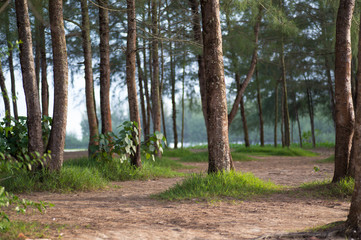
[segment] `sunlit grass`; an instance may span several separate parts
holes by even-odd
[[[256,177],[251,173],[243,173],[231,171],[232,172],[221,172],[213,174],[195,174],[185,179],[180,183],[178,183],[173,187],[155,196],[160,199],[175,200],[189,199],[210,200],[227,197],[239,199],[246,199],[253,196],[273,193],[281,190],[282,187],[271,182],[265,182]]]

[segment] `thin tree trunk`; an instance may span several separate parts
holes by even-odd
[[[52,128],[50,135],[48,148],[51,152],[52,157],[49,166],[48,166],[51,171],[58,171],[61,169],[63,162],[63,155],[64,151],[67,117],[68,95],[68,73],[67,54],[65,34],[64,30],[62,0],[49,0],[49,13],[51,33],[53,54],[53,63],[54,85],[54,106]]]
[[[10,74],[11,82],[11,92],[13,109],[14,117],[17,121],[18,119],[18,115],[17,100],[16,91],[15,78],[15,74],[13,60],[13,50],[11,44],[12,40],[10,31],[9,8],[7,8],[7,10],[5,14],[5,20],[6,34],[6,38],[8,49],[8,58]]]
[[[274,118],[275,116],[274,129],[274,147],[277,147],[277,134],[278,118],[278,82],[279,84],[278,80],[276,83],[275,90],[275,111]]]
[[[262,12],[263,8],[260,4],[258,14],[257,21],[254,27],[254,38],[255,49],[254,47],[251,63],[246,77],[242,84],[237,93],[237,95],[230,112],[228,115],[228,125],[229,127],[236,115],[236,114],[245,90],[249,83],[252,78],[254,72],[257,64],[258,40],[260,25],[262,18]]]
[[[331,70],[329,64],[329,60],[327,56],[325,56],[325,63],[327,79],[329,93],[330,99],[330,106],[332,114],[332,118],[335,126],[335,97],[333,87],[331,74]]]
[[[335,56],[335,94],[336,126],[335,158],[335,164],[333,182],[337,182],[346,176],[351,149],[355,118],[351,93],[351,32],[350,32],[352,17],[355,1],[353,0],[341,0],[338,11],[336,23],[336,33]]]
[[[37,18],[35,18],[35,57],[34,61],[35,65],[35,73],[38,90],[39,92],[40,86],[40,70],[41,66],[40,51],[40,26],[41,24]]]
[[[143,70],[144,76],[143,74],[144,80],[144,89],[146,100],[146,115],[144,116],[146,119],[146,125],[144,128],[144,140],[147,141],[148,141],[150,133],[151,106],[150,101],[149,90],[148,85],[147,66],[146,46],[145,38],[143,38],[143,66],[144,72]],[[143,16],[144,22],[145,20],[145,12]]]
[[[185,113],[185,64],[184,62],[183,64],[183,68],[182,85],[182,120],[181,137],[181,147],[183,150],[184,142],[184,131]],[[185,58],[185,54],[184,53],[184,58]],[[184,60],[185,63],[185,59]]]
[[[110,103],[110,70],[109,47],[109,28],[108,5],[108,0],[98,0],[99,8],[99,25],[100,43],[99,47],[100,53],[100,98],[102,130],[101,130],[103,134],[107,133],[112,131],[112,125]]]
[[[152,43],[152,66],[153,70],[152,74],[152,110],[153,124],[153,128],[154,132],[161,132],[161,106],[160,102],[159,83],[159,70],[158,47],[158,41],[157,37],[158,33],[158,19],[157,6],[158,0],[152,0],[152,32],[153,36]],[[158,150],[156,155],[161,158],[161,152]]]
[[[300,123],[299,118],[298,109],[295,95],[294,98],[294,106],[296,118],[297,124],[298,126],[298,130],[299,140],[300,145],[301,149],[303,147],[302,144],[302,135]]]
[[[243,96],[242,96],[240,104],[241,112],[242,121],[243,125],[244,137],[245,145],[246,147],[250,147],[249,137],[248,130],[247,122],[246,117],[244,105],[244,100]]]
[[[136,19],[135,4],[135,0],[127,0],[127,17],[128,27],[127,42],[126,65],[126,75],[128,94],[128,99],[130,116],[130,120],[138,124],[138,133],[139,139],[141,134],[141,128],[140,117],[138,107],[137,94],[135,77],[136,65]],[[134,154],[135,155],[131,155],[131,164],[139,168],[143,165],[141,164],[140,151],[140,143],[134,139],[134,143],[136,144],[136,150]]]
[[[6,124],[9,128],[10,124],[11,114],[10,103],[8,94],[7,89],[5,83],[5,77],[4,77],[1,63],[0,61],[0,85],[1,93],[3,98],[5,109],[5,117],[8,121]]]
[[[40,26],[40,53],[41,73],[41,93],[42,99],[41,97],[42,105],[42,115],[45,116],[49,116],[49,90],[47,78],[47,65],[46,54],[45,33],[45,27],[42,23]]]
[[[220,20],[219,0],[201,0],[202,23],[203,31],[203,48],[205,68],[206,89],[207,101],[207,122],[209,162],[208,173],[212,173],[224,170],[228,172],[231,168],[231,164],[228,134],[228,116],[226,96],[226,91],[224,75],[223,55],[222,44],[222,38]]]
[[[260,85],[258,75],[258,70],[256,67],[256,74],[257,92],[257,98],[259,114],[260,130],[260,143],[263,148],[264,145],[264,124],[262,110],[262,102],[261,98]]]
[[[175,90],[175,68],[174,64],[172,46],[172,42],[170,42],[170,48],[169,52],[170,56],[170,68],[171,88],[172,106],[172,114],[173,126],[174,144],[174,148],[177,149],[178,147],[178,142],[177,123],[177,113],[176,109]]]
[[[206,87],[205,68],[205,64],[203,54],[202,52],[201,52],[197,54],[198,70],[198,75],[200,90],[202,107],[202,111],[204,116],[206,127],[207,129],[207,100]],[[190,8],[191,6],[192,16],[192,22],[194,41],[200,45],[203,46],[202,32],[201,25],[201,18],[199,12],[199,4],[198,0],[189,0]]]
[[[285,102],[284,97],[284,89],[282,85],[281,105],[281,135],[282,147],[283,147],[287,146],[285,144],[285,133],[284,128],[285,124],[284,120],[285,122],[285,113],[284,108],[285,110],[284,105]]]
[[[139,52],[138,50],[136,53],[136,59],[138,70],[138,82],[140,99],[141,107],[142,118],[143,126],[142,130],[143,128],[144,136],[146,131],[147,125],[147,116],[145,104],[144,95],[143,85],[144,73],[141,66]]]
[[[308,108],[310,120],[311,127],[312,141],[312,147],[315,148],[316,146],[315,134],[314,119],[314,111],[312,95],[311,90],[308,88],[306,89],[307,93],[307,98]]]
[[[98,147],[98,142],[96,136],[99,134],[97,118],[95,109],[94,94],[94,83],[93,78],[92,59],[92,55],[90,35],[90,22],[89,17],[87,0],[81,0],[82,22],[82,38],[84,59],[85,71],[84,69],[85,75],[85,86],[86,104],[88,120],[89,130],[90,135],[89,138],[88,154],[90,158],[95,151],[97,145]]]
[[[283,114],[284,132],[284,145],[288,147],[290,146],[290,128],[289,124],[290,120],[288,106],[287,86],[286,79],[286,70],[284,56],[284,41],[282,36],[281,49],[281,57],[282,73],[282,77],[283,97],[283,106],[282,110]]]
[[[163,41],[161,41],[161,69],[162,67],[161,76],[161,82],[159,92],[160,92],[160,96],[161,112],[162,119],[163,133],[166,139],[167,139],[166,126],[165,122],[165,118],[163,102],[163,98],[164,80],[164,56],[163,45]]]
[[[19,41],[20,39],[23,43],[19,45],[20,51],[20,61],[23,80],[23,88],[24,88],[26,103],[28,120],[27,118],[28,134],[28,150],[30,153],[34,152],[43,153],[42,129],[41,122],[41,114],[39,96],[37,89],[33,54],[31,30],[28,12],[28,5],[26,0],[16,0],[15,2],[17,22]]]

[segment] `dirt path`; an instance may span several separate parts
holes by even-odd
[[[66,194],[35,193],[26,197],[36,200],[49,201],[56,205],[44,215],[36,214],[18,217],[28,220],[36,220],[47,224],[52,223],[66,224],[67,226],[58,233],[54,233],[54,239],[60,235],[64,239],[252,239],[262,236],[300,230],[346,219],[349,207],[349,201],[336,201],[305,198],[284,194],[278,194],[263,198],[247,201],[230,201],[209,203],[193,201],[172,202],[153,200],[150,195],[165,190],[182,179],[176,178],[174,179],[161,179],[146,181],[133,181],[114,183],[112,187],[104,191]],[[276,183],[296,186],[304,182],[329,178],[332,174],[333,164],[317,164],[316,160],[325,158],[325,154],[319,157],[277,157],[265,158],[261,161],[245,162],[236,162],[236,167],[245,172],[252,171],[256,176],[266,180],[270,179]],[[204,163],[191,163],[198,167],[195,171],[204,171],[208,165]],[[322,171],[316,172],[312,169],[315,165],[319,166]]]

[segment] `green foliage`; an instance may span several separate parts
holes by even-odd
[[[203,200],[210,200],[225,197],[230,197],[240,199],[246,199],[253,196],[273,193],[281,190],[283,188],[271,182],[265,182],[257,178],[251,173],[241,173],[232,171],[230,172],[221,172],[213,174],[193,174],[192,176],[188,177],[182,182],[177,184],[173,187],[155,196],[162,199],[172,200],[191,199],[195,198]]]
[[[21,117],[17,120],[11,117],[12,118],[4,118],[0,123],[0,152],[8,154],[16,158],[23,157],[29,154],[28,151],[28,136],[27,121],[27,117]],[[52,120],[50,117],[42,117],[42,130],[43,142],[45,146],[48,141],[50,135]]]
[[[300,188],[304,191],[297,191],[297,195],[298,194],[320,198],[320,197],[327,198],[344,198],[352,196],[352,195],[354,188],[354,179],[350,178],[346,178],[336,183],[332,183],[328,180],[322,181],[317,181],[309,183],[302,184]]]
[[[317,156],[317,154],[303,149],[294,147],[286,148],[278,147],[276,148],[272,146],[271,145],[262,147],[260,146],[256,146],[246,147],[243,145],[236,148],[234,151],[257,156]]]
[[[117,156],[121,163],[128,159],[128,157],[136,153],[136,147],[141,143],[141,152],[145,155],[147,159],[151,158],[155,161],[155,156],[153,156],[159,152],[157,151],[163,152],[163,147],[160,141],[163,141],[166,145],[166,140],[163,134],[159,132],[156,132],[149,136],[148,141],[140,143],[139,132],[139,128],[138,123],[129,121],[124,121],[118,128],[119,130],[117,134],[111,132],[97,136],[98,146],[91,146],[93,147],[92,151],[95,152],[94,157],[96,159],[99,161],[108,162],[113,161],[114,157]]]

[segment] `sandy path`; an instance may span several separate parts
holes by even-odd
[[[53,237],[61,235],[63,239],[252,239],[261,236],[299,230],[326,224],[331,222],[345,220],[349,210],[349,202],[318,199],[312,199],[284,194],[279,194],[247,201],[231,201],[207,203],[194,200],[177,202],[160,201],[152,199],[150,195],[165,190],[182,179],[176,178],[174,179],[161,179],[146,181],[132,181],[117,183],[113,183],[113,187],[103,191],[65,194],[35,193],[26,197],[36,200],[43,200],[52,202],[56,206],[48,210],[46,215],[35,214],[19,217],[28,220],[35,220],[45,223],[56,223],[68,225],[60,233],[56,233]],[[314,161],[324,156],[307,158],[293,157],[275,157],[265,158],[261,161],[236,163],[236,167],[244,172],[251,171],[258,177],[278,183],[296,186],[303,182],[326,179],[332,175],[333,164],[318,164]],[[204,163],[192,164],[198,167],[195,171],[204,171],[208,165]],[[317,164],[322,171],[316,173],[312,168]]]

